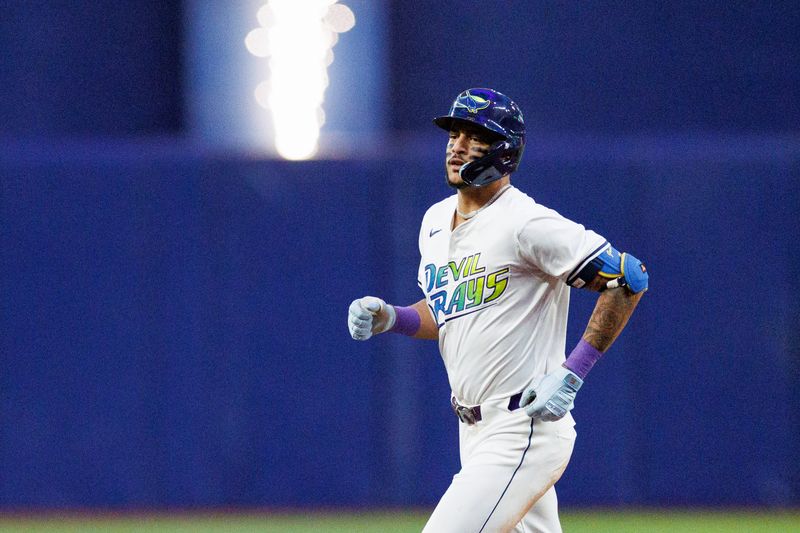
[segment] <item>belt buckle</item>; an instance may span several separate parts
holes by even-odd
[[[454,411],[454,412],[461,422],[470,425],[474,425],[477,421],[475,413],[473,409],[462,405],[458,404],[454,397],[451,397],[451,405]]]
[[[465,423],[469,425],[474,425],[476,422],[476,418],[473,410],[469,408],[462,406],[458,406],[457,414],[460,420]]]

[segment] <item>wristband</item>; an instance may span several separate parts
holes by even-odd
[[[581,339],[562,366],[572,371],[582,379],[584,379],[596,362],[602,357],[603,353],[587,342],[583,339]]]
[[[421,322],[420,316],[414,308],[410,306],[409,307],[393,306],[396,313],[396,319],[394,324],[389,331],[408,336],[413,336],[418,332]]]

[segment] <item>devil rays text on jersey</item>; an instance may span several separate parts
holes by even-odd
[[[458,261],[451,260],[445,265],[438,266],[432,263],[425,265],[426,292],[429,296],[431,309],[439,326],[445,322],[486,308],[494,304],[500,298],[507,288],[509,276],[509,266],[486,274],[486,268],[480,265],[481,252],[460,258]]]

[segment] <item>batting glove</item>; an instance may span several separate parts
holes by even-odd
[[[559,367],[557,370],[541,378],[535,383],[526,388],[520,400],[520,406],[525,408],[526,414],[531,418],[546,421],[553,421],[561,419],[574,407],[574,401],[577,392],[583,384],[583,380],[567,368]]]
[[[353,301],[349,308],[348,326],[352,338],[356,340],[368,340],[372,335],[384,332],[390,329],[394,326],[396,319],[396,313],[393,307],[377,297],[367,296]]]

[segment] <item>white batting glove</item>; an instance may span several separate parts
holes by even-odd
[[[565,416],[568,411],[572,410],[576,394],[582,385],[584,381],[570,370],[564,367],[563,366],[541,378],[526,388],[520,400],[520,406],[525,408],[526,415],[536,420],[549,421],[558,420]]]
[[[367,296],[353,301],[349,308],[348,326],[352,338],[356,340],[368,340],[372,335],[384,332],[390,329],[394,326],[396,319],[396,313],[393,307],[377,297]]]

